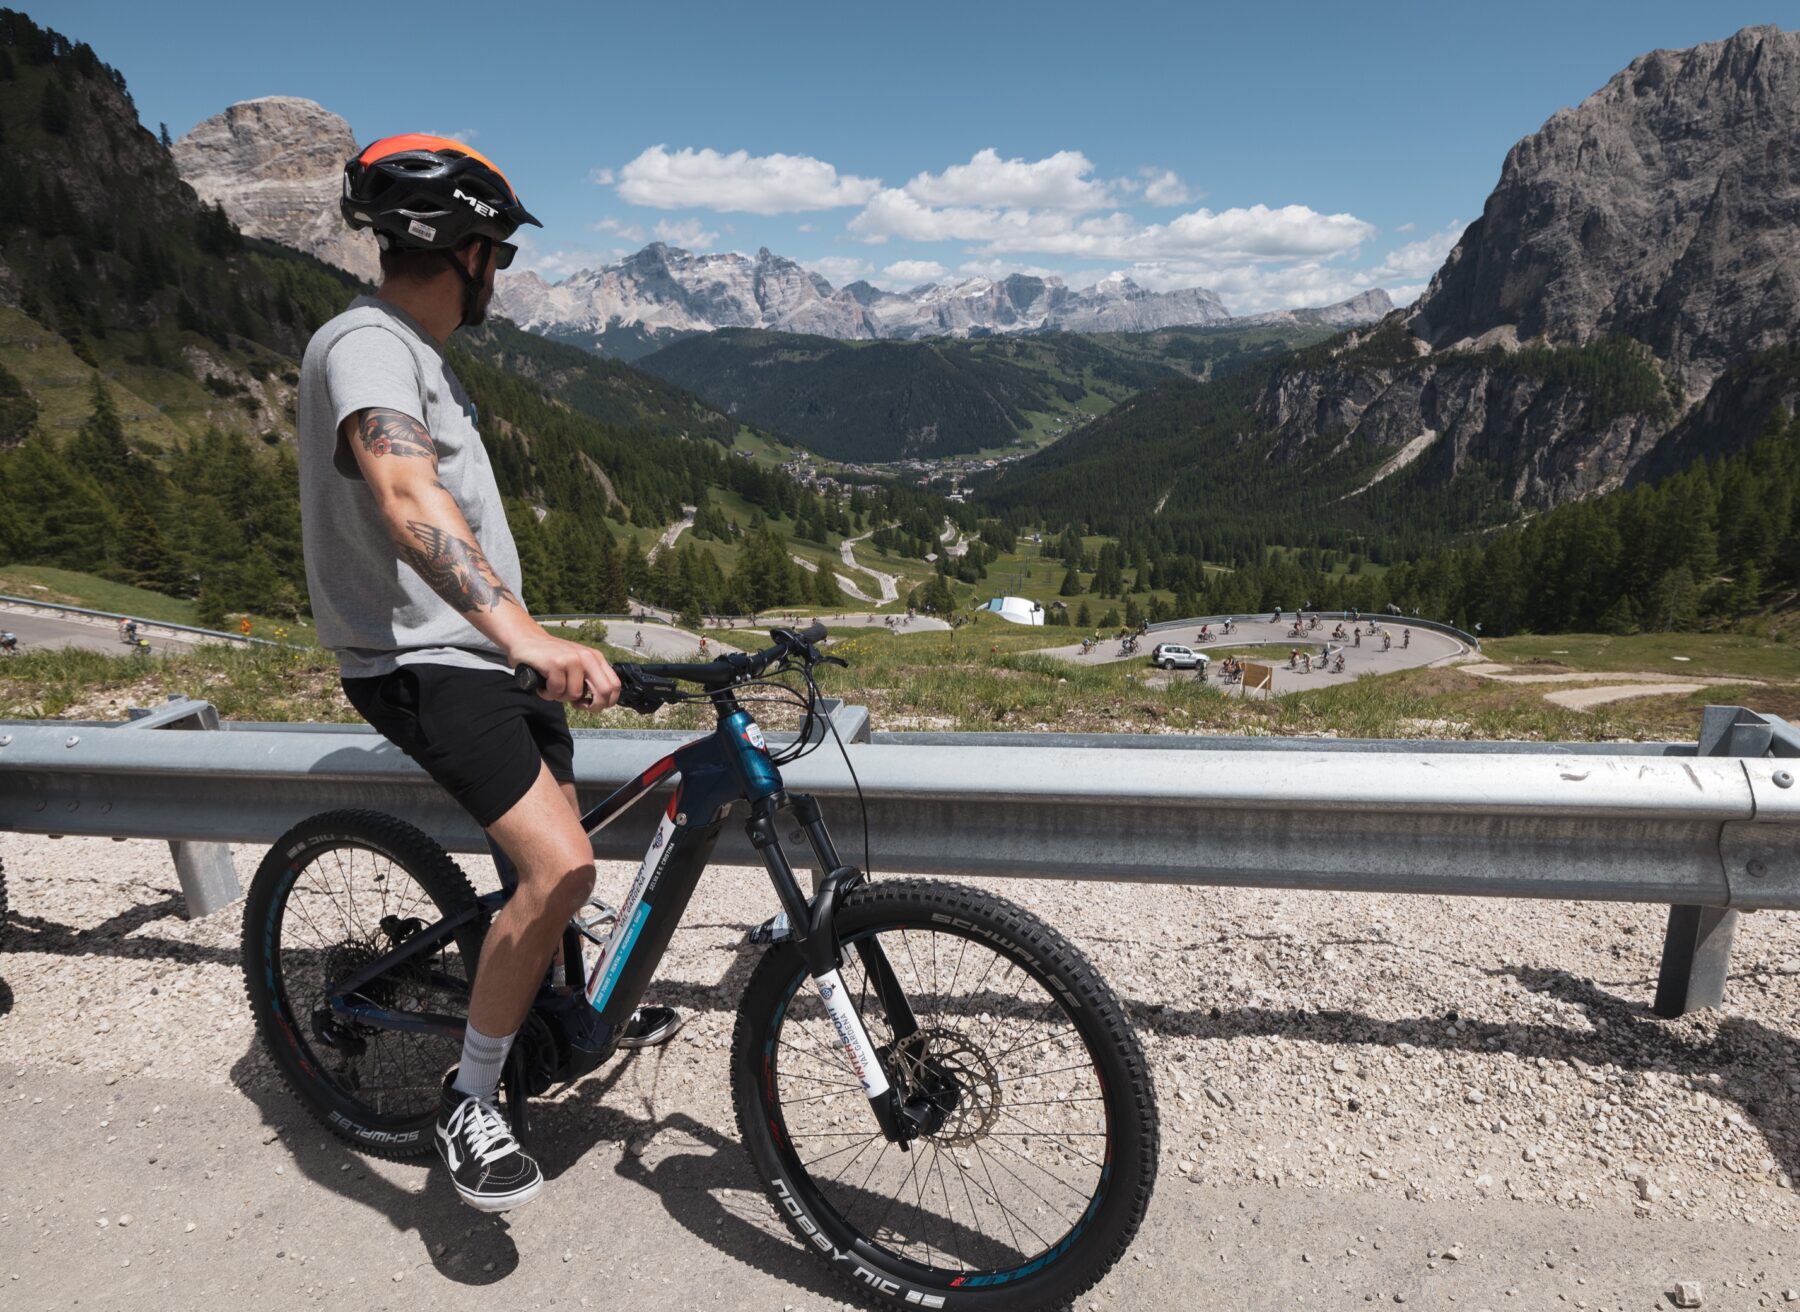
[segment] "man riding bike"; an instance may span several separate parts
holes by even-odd
[[[461,1061],[444,1078],[436,1140],[461,1198],[478,1209],[497,1212],[532,1200],[544,1183],[536,1162],[522,1151],[494,1102],[504,1063],[569,920],[588,900],[596,877],[591,844],[580,823],[564,702],[596,708],[615,704],[620,681],[599,651],[549,634],[524,607],[518,557],[472,404],[442,350],[452,332],[484,321],[496,274],[517,252],[508,240],[521,224],[538,225],[494,163],[460,142],[410,133],[378,140],[345,164],[341,211],[352,228],[374,230],[383,274],[378,294],[360,296],[314,335],[305,354],[299,390],[297,434],[306,571],[320,643],[337,654],[344,693],[358,712],[445,788],[485,828],[505,879],[516,875],[518,888],[488,929],[473,983]],[[666,1009],[646,1007],[627,1032],[627,1047],[667,1039],[681,1019]],[[543,672],[542,695],[520,692],[511,673],[521,663]]]

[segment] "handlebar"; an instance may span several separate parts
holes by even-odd
[[[815,622],[802,631],[779,627],[770,631],[775,644],[757,653],[730,653],[704,663],[656,663],[622,662],[613,666],[621,681],[619,704],[647,715],[680,695],[676,682],[696,683],[711,691],[760,676],[771,665],[795,655],[810,665],[834,659],[820,655],[814,648],[829,635],[826,625]],[[520,691],[535,694],[545,686],[545,678],[537,669],[521,663],[514,671],[515,684]]]

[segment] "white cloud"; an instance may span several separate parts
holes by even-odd
[[[816,225],[809,222],[796,225],[796,231],[802,233],[811,233],[816,231]]]
[[[1174,171],[1166,169],[1161,170],[1145,169],[1146,180],[1143,193],[1147,202],[1161,206],[1173,206],[1187,203],[1195,198]]]
[[[554,282],[582,270],[595,268],[619,259],[625,252],[617,250],[599,250],[581,247],[561,247],[545,251],[536,245],[528,231],[522,230],[511,239],[519,246],[520,252],[510,271],[499,275],[502,280],[526,271],[534,272],[546,280]]]
[[[613,185],[616,180],[615,172],[610,168],[596,167],[589,172],[590,181],[598,185]]]
[[[1423,239],[1396,247],[1387,254],[1371,275],[1379,282],[1399,280],[1410,282],[1423,278],[1427,279],[1438,270],[1461,236],[1465,226],[1461,220],[1454,220],[1443,229]],[[1410,230],[1412,224],[1401,230]]]
[[[1047,254],[1110,260],[1239,256],[1258,259],[1291,259],[1337,255],[1352,250],[1374,234],[1375,227],[1347,213],[1322,214],[1300,204],[1273,208],[1261,204],[1215,212],[1204,208],[1179,215],[1163,224],[1142,225],[1125,212],[1082,218],[1056,211],[962,207],[934,208],[921,203],[905,189],[883,189],[847,224],[850,232],[873,245],[894,237],[914,241],[962,240],[983,243],[980,249],[989,254]]]
[[[608,216],[591,225],[593,231],[606,233],[614,235],[625,241],[640,242],[645,239],[645,232],[640,224],[626,224],[614,217]]]
[[[1409,233],[1415,230],[1417,224],[1413,222],[1408,222],[1397,226],[1396,231],[1402,233]]]
[[[645,150],[618,171],[618,194],[630,203],[664,209],[699,208],[771,215],[863,204],[881,188],[878,180],[839,174],[831,164],[811,157],[780,154],[752,156],[742,149],[726,155],[710,148],[670,150],[658,144]]]
[[[856,257],[838,256],[827,256],[803,261],[804,266],[826,278],[835,288],[860,280],[867,280],[875,275],[874,266],[867,261]]]
[[[1097,209],[1113,202],[1107,186],[1090,176],[1094,166],[1081,152],[1064,150],[1032,163],[1019,158],[1003,159],[989,147],[974,154],[968,164],[954,165],[935,175],[923,171],[907,182],[902,190],[913,199],[928,205],[1009,208],[1040,208],[1079,211]]]
[[[1086,275],[1081,273],[1066,276],[1059,271],[1040,266],[1020,264],[1016,262],[997,259],[976,261],[966,261],[958,265],[956,272],[963,278],[984,277],[994,281],[1000,281],[1014,274],[1021,274],[1040,277],[1063,277],[1073,285],[1084,285],[1076,280]],[[1102,275],[1096,272],[1091,277],[1096,278]]]
[[[705,230],[702,222],[697,217],[673,221],[665,220],[657,221],[653,231],[657,240],[692,251],[705,251],[717,243],[719,232]]]
[[[900,260],[885,266],[877,283],[884,287],[906,288],[940,280],[949,272],[944,265],[932,260]]]

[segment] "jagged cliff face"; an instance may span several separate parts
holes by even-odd
[[[348,122],[308,99],[276,96],[241,102],[202,122],[174,144],[172,152],[181,175],[205,203],[220,203],[243,233],[287,244],[373,283],[379,280],[376,244],[369,233],[350,230],[338,211],[344,162],[357,152]]]
[[[1561,111],[1509,152],[1496,189],[1406,321],[1415,358],[1386,367],[1298,365],[1275,373],[1259,407],[1282,459],[1295,463],[1323,459],[1352,437],[1392,453],[1379,472],[1444,484],[1477,468],[1498,478],[1505,495],[1524,507],[1547,508],[1735,450],[1751,441],[1775,406],[1796,403],[1789,373],[1744,366],[1756,353],[1794,340],[1800,325],[1800,34],[1761,26],[1687,51],[1657,51],[1639,58],[1578,107]],[[1670,385],[1636,389],[1632,408],[1598,402],[1590,383],[1516,368],[1504,354],[1534,342],[1564,351],[1615,337],[1641,342],[1643,367]],[[1361,338],[1351,338],[1341,353],[1354,360]]]
[[[1618,487],[1653,448],[1666,427],[1668,411],[1659,409],[1609,413],[1581,389],[1468,356],[1451,355],[1388,368],[1328,367],[1277,373],[1263,399],[1263,412],[1276,438],[1274,457],[1295,464],[1328,455],[1350,435],[1390,453],[1386,461],[1347,495],[1354,496],[1407,469],[1411,478],[1439,485],[1477,466],[1499,479],[1501,494],[1517,504],[1540,509]]]
[[[1800,33],[1757,26],[1721,42],[1643,55],[1575,109],[1562,110],[1508,153],[1498,185],[1419,303],[1412,326],[1437,348],[1477,339],[1577,342],[1620,332],[1648,344],[1695,398],[1735,359],[1789,338],[1800,315]]]

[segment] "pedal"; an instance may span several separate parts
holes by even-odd
[[[584,910],[575,916],[573,922],[578,931],[591,942],[603,945],[605,940],[602,929],[608,930],[617,922],[619,913],[617,909],[597,898],[591,898]]]
[[[753,945],[768,945],[787,941],[793,937],[786,911],[781,911],[766,921],[750,930],[746,936],[746,943]]]

